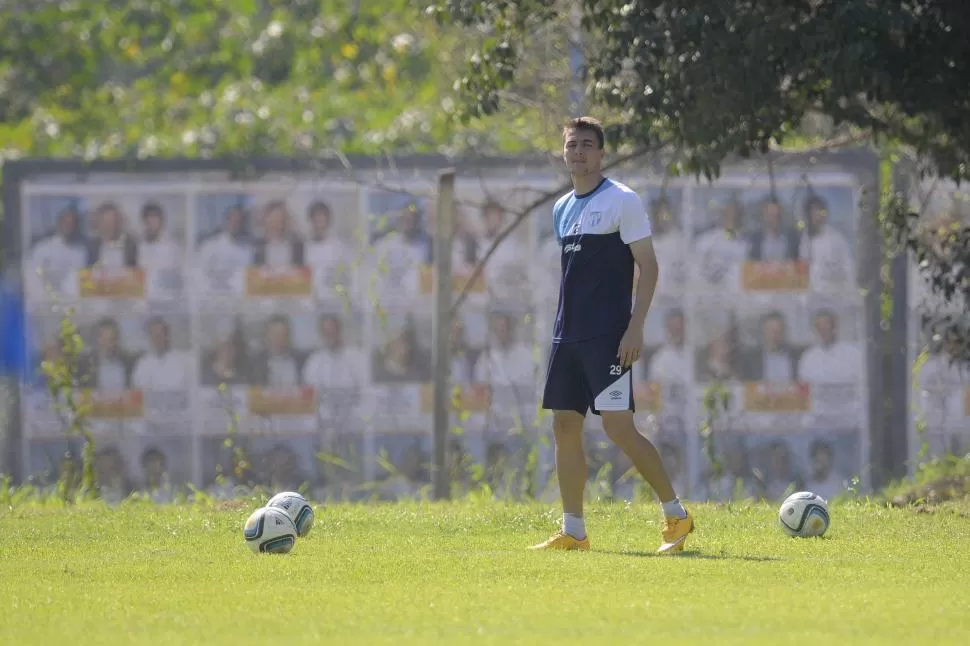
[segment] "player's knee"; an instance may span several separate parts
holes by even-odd
[[[558,411],[554,413],[553,424],[553,431],[557,442],[574,440],[582,437],[583,422],[584,418],[576,412],[570,411]]]
[[[602,411],[602,419],[604,431],[608,438],[615,444],[621,447],[627,446],[630,442],[634,440],[637,430],[633,421],[633,417],[631,411],[622,411],[610,412]]]

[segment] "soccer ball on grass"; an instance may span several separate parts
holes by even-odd
[[[263,507],[252,513],[244,525],[244,538],[247,544],[254,553],[286,554],[290,552],[295,545],[297,537],[297,528],[284,510],[277,508]]]
[[[794,493],[783,502],[779,510],[779,521],[783,531],[790,536],[806,538],[822,536],[828,529],[830,520],[827,502],[815,493],[806,491]]]
[[[314,524],[314,511],[304,496],[295,492],[288,491],[275,494],[265,506],[283,511],[290,519],[296,528],[298,536],[302,538],[308,535]]]

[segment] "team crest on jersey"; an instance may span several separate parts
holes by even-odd
[[[589,220],[589,225],[592,227],[597,227],[601,223],[603,215],[603,211],[596,211],[590,213]]]

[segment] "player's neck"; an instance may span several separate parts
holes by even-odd
[[[576,196],[583,196],[593,191],[603,181],[604,177],[602,173],[593,173],[581,175],[573,175],[572,180]]]

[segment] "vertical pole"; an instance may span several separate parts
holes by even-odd
[[[584,73],[585,61],[582,49],[583,44],[582,17],[582,9],[579,2],[573,2],[570,8],[570,69],[571,73],[570,110],[575,117],[584,115],[584,96],[585,90]]]
[[[433,493],[436,501],[450,498],[450,486],[447,465],[447,443],[450,420],[450,347],[452,286],[452,249],[454,213],[454,195],[455,169],[446,169],[439,174],[436,225],[434,235],[434,284],[433,293],[435,304],[432,326],[434,377],[433,405],[434,459]]]

